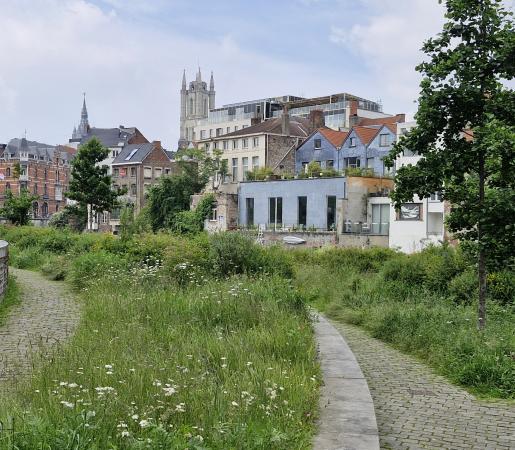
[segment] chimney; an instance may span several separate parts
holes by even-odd
[[[357,115],[358,111],[358,101],[356,100],[351,100],[350,102],[349,100],[350,116]]]
[[[152,142],[153,146],[154,147],[160,149],[162,148],[161,143],[161,141],[154,141]]]
[[[285,104],[282,114],[281,118],[282,132],[283,135],[290,135],[290,117],[289,115],[287,106]]]
[[[325,126],[325,119],[324,112],[321,110],[312,110],[309,114],[309,120],[310,132],[312,132],[317,129],[321,128]]]

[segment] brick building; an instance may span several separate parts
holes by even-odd
[[[177,173],[178,169],[177,163],[170,158],[171,154],[161,147],[161,141],[153,141],[152,143],[134,144],[129,144],[122,148],[120,152],[114,160],[112,164],[112,180],[114,188],[126,188],[127,192],[121,199],[122,203],[134,205],[134,210],[137,215],[145,205],[146,199],[146,193],[150,186],[157,184],[162,176],[168,176]],[[116,232],[119,227],[119,213],[115,210],[108,219],[105,215],[101,220],[105,226],[108,223],[112,231]]]
[[[5,146],[0,147],[0,205],[4,202],[6,190],[10,190],[16,194],[20,193],[21,189],[25,188],[32,194],[40,196],[33,204],[32,217],[36,220],[45,220],[65,206],[66,202],[64,195],[68,188],[71,170],[70,162],[75,154],[75,149],[64,146],[53,146],[23,139],[13,139]]]

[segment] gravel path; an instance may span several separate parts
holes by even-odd
[[[380,439],[382,449],[515,449],[515,403],[498,401],[494,402],[480,401],[464,390],[451,384],[423,364],[412,358],[367,335],[364,331],[351,325],[332,322],[336,328],[341,332],[357,359],[368,383],[375,407]]]
[[[80,312],[79,307],[66,287],[62,282],[49,281],[39,274],[31,271],[10,268],[10,273],[15,275],[21,290],[21,303],[11,309],[4,325],[0,326],[0,385],[17,381],[21,376],[30,374],[35,355],[48,356],[55,345],[61,343],[72,334],[78,322]]]

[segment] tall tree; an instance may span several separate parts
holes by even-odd
[[[478,328],[483,329],[486,322],[486,277],[488,267],[512,262],[515,254],[515,146],[515,92],[503,85],[503,80],[512,80],[515,74],[515,36],[512,14],[503,7],[501,0],[446,0],[446,22],[441,33],[424,43],[423,50],[429,58],[416,68],[423,76],[416,116],[417,126],[394,146],[387,162],[391,167],[399,154],[406,148],[418,153],[421,157],[417,164],[401,167],[396,173],[396,185],[392,198],[398,208],[402,202],[410,201],[415,193],[422,198],[429,197],[434,191],[443,191],[443,199],[452,204],[447,226],[461,240],[474,242],[477,246],[479,287]]]
[[[31,195],[27,189],[22,189],[19,196],[15,196],[9,188],[5,195],[4,205],[0,210],[0,214],[12,223],[16,225],[27,225],[29,221],[30,215],[32,208],[33,202],[40,198],[36,195]]]
[[[90,229],[92,229],[93,220],[96,213],[104,211],[111,211],[117,204],[117,197],[125,192],[119,189],[115,190],[111,188],[111,177],[108,173],[108,167],[98,164],[108,157],[109,152],[107,148],[103,146],[98,139],[94,138],[81,146],[72,162],[72,167],[71,178],[67,197],[78,202],[80,206],[90,210]]]

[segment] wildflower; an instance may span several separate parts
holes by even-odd
[[[68,386],[68,383],[66,382],[60,382],[59,385],[62,386]]]
[[[65,401],[61,401],[60,403],[64,406],[68,408],[72,408],[74,407],[73,403],[72,403]]]
[[[139,423],[139,424],[141,428],[145,428],[149,426],[150,426],[150,422],[148,420],[144,419],[142,419]]]
[[[35,391],[36,393],[40,393],[40,390],[36,389]]]
[[[252,365],[252,361],[251,363],[250,361],[246,363],[247,367],[251,366]]]
[[[140,417],[136,414],[134,414],[130,417],[134,420],[136,420]]]
[[[239,406],[237,402],[233,401],[231,403],[232,406],[237,407]]]
[[[114,367],[113,366],[109,364],[108,364],[104,366],[106,368],[104,369],[110,370]]]
[[[165,396],[170,396],[176,393],[176,389],[174,387],[170,386],[171,387],[167,387],[163,388],[163,390],[165,394]]]
[[[183,403],[181,403],[177,405],[176,406],[175,410],[178,412],[185,412],[185,404]]]
[[[121,437],[129,437],[130,435],[129,431],[125,430],[121,432]]]

